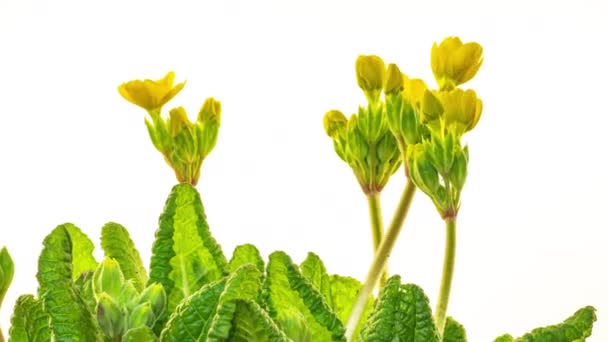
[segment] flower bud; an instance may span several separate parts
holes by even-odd
[[[460,193],[465,183],[467,175],[468,153],[468,146],[465,146],[462,150],[457,153],[455,157],[454,162],[450,171],[450,182]]]
[[[198,120],[201,122],[205,122],[214,121],[220,124],[221,118],[221,103],[213,98],[207,98],[204,103],[199,112]]]
[[[326,133],[329,137],[334,138],[346,129],[347,120],[343,113],[337,110],[329,110],[323,118],[323,125]]]
[[[184,129],[189,129],[193,124],[191,123],[185,110],[183,107],[178,107],[170,110],[169,117],[167,124],[171,137],[174,138]]]
[[[144,289],[139,298],[139,303],[150,303],[152,311],[156,317],[160,317],[164,311],[167,305],[167,298],[166,293],[162,285],[157,283],[149,285],[146,289]]]
[[[106,257],[102,263],[97,268],[94,273],[92,286],[95,295],[98,300],[102,293],[105,293],[113,298],[118,298],[125,281],[124,276],[117,261],[112,258]]]
[[[386,73],[386,68],[383,60],[379,57],[375,55],[360,55],[356,61],[356,73],[358,85],[364,92],[370,102],[374,103],[378,100],[385,83]]]
[[[134,308],[129,316],[128,323],[128,329],[138,328],[145,326],[152,327],[156,319],[156,317],[153,311],[150,303],[146,302],[139,305]]]
[[[435,42],[431,50],[431,65],[434,76],[439,86],[440,90],[450,90],[464,83],[473,78],[479,69],[483,61],[482,55],[483,50],[480,44],[474,42],[463,44],[458,37],[448,37],[442,41],[438,46]]]
[[[404,76],[396,64],[392,63],[388,65],[386,83],[384,88],[385,90],[385,94],[391,94],[398,93],[403,91],[404,85]]]
[[[425,89],[423,95],[421,108],[422,118],[422,122],[427,123],[438,119],[444,111],[443,106],[441,102],[438,98],[437,95],[430,91]]]
[[[1,305],[5,295],[12,281],[14,274],[14,264],[12,259],[5,246],[0,251],[0,305]]]
[[[138,303],[139,293],[135,287],[133,280],[130,279],[123,283],[119,296],[114,298],[118,301],[119,305],[120,304],[124,306],[130,310]]]
[[[476,93],[472,90],[462,91],[464,90],[458,88],[448,92],[438,92],[437,95],[441,102],[444,109],[443,116],[447,128],[452,127],[460,135],[474,128],[478,122],[480,118],[482,110],[482,101],[476,97]]]
[[[122,336],[125,330],[125,312],[108,294],[102,293],[98,299],[96,310],[97,320],[101,329],[106,336],[112,339]]]

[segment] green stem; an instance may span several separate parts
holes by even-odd
[[[456,217],[448,217],[445,219],[446,227],[446,240],[443,270],[438,300],[435,313],[435,323],[441,335],[443,335],[443,331],[445,326],[446,316],[454,270],[456,241]]]
[[[384,226],[382,216],[380,200],[380,193],[373,191],[367,194],[369,213],[371,225],[373,242],[374,254],[375,254],[383,238],[384,232]],[[388,271],[386,267],[385,267],[380,283],[382,286],[388,277]]]
[[[384,238],[381,242],[369,270],[365,281],[357,297],[346,326],[346,336],[347,340],[351,341],[367,302],[389,258],[398,236],[400,232],[410,207],[416,188],[412,181],[408,180],[392,220]]]

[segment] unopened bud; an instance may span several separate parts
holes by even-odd
[[[97,268],[93,276],[93,290],[97,299],[103,292],[113,298],[118,298],[125,281],[124,276],[117,261],[115,259],[107,257]]]
[[[122,335],[125,330],[125,313],[121,308],[118,303],[113,300],[108,294],[103,293],[99,296],[96,309],[97,319],[100,327],[105,335],[110,338],[114,339]]]

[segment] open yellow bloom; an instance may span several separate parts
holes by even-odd
[[[128,101],[149,111],[158,111],[178,93],[185,86],[185,81],[181,83],[174,85],[175,74],[171,71],[163,78],[156,81],[148,79],[142,80],[135,80],[123,83],[118,88],[120,95]]]
[[[438,45],[434,42],[431,52],[431,65],[435,79],[436,79],[441,90],[450,90],[457,86],[466,82],[473,78],[479,69],[483,61],[482,54],[483,50],[480,44],[473,42],[463,44],[458,37],[448,37]]]
[[[456,127],[460,134],[469,131],[475,127],[480,118],[482,110],[482,101],[477,98],[475,91],[471,90],[467,90],[465,91],[459,88],[457,88],[450,91],[436,92],[435,94],[440,101],[443,107],[443,117],[446,127]]]

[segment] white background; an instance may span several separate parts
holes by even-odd
[[[176,179],[150,143],[143,123],[145,112],[121,99],[116,88],[121,82],[138,78],[158,78],[175,69],[178,81],[188,79],[186,87],[167,107],[184,105],[193,119],[205,98],[212,95],[223,102],[223,121],[217,147],[204,163],[199,187],[213,232],[229,257],[236,244],[254,242],[265,255],[282,248],[299,263],[310,250],[321,256],[330,272],[363,278],[372,257],[366,202],[348,168],[339,160],[322,128],[322,115],[334,107],[350,114],[365,100],[355,81],[354,62],[358,54],[378,54],[388,62],[396,62],[404,72],[434,85],[429,61],[431,44],[453,34],[483,44],[485,61],[476,78],[464,87],[474,88],[485,103],[480,124],[467,138],[471,154],[469,178],[463,194],[459,220],[457,260],[449,312],[466,326],[470,341],[489,341],[506,331],[518,336],[535,327],[559,322],[583,305],[596,305],[599,320],[589,341],[608,341],[608,254],[606,138],[607,33],[606,10],[602,1],[409,2],[405,1],[242,1],[208,2],[48,1],[0,0],[0,245],[7,245],[16,263],[16,275],[0,314],[0,323],[7,334],[13,303],[19,294],[36,292],[36,264],[43,237],[59,223],[74,222],[97,242],[102,224],[114,220],[128,227],[147,265],[158,215]],[[424,287],[434,308],[441,269],[444,228],[429,199],[418,193],[390,264],[390,270]],[[386,223],[391,217],[404,183],[400,172],[390,182],[382,197]]]

